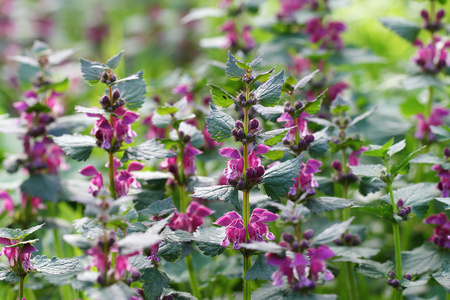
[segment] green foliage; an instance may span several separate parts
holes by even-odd
[[[357,259],[351,261],[360,264],[356,267],[356,271],[361,274],[368,277],[374,278],[378,278],[386,276],[390,270],[392,270],[393,266],[394,266],[392,262],[391,261],[387,261],[383,263],[375,262],[377,261],[367,260],[355,260]]]
[[[122,56],[124,52],[124,50],[122,50],[116,55],[109,59],[106,63],[107,66],[111,69],[113,69],[117,68],[122,58]]]
[[[33,197],[37,197],[54,202],[58,202],[58,193],[61,188],[60,178],[56,175],[44,174],[33,174],[26,180],[20,185],[21,189],[25,194]]]
[[[297,177],[300,171],[302,155],[297,158],[281,163],[275,165],[268,169],[264,175],[263,180],[264,188],[268,196],[274,199],[279,199],[285,197],[291,187],[293,186],[294,182],[293,178]]]
[[[174,157],[176,154],[171,151],[164,148],[165,146],[156,140],[152,139],[153,140],[148,140],[142,144],[134,147],[130,147],[125,149],[121,161],[124,162],[131,160],[136,160],[140,161],[145,160],[149,160],[153,158],[163,158]]]
[[[93,85],[97,84],[100,80],[103,72],[103,69],[105,66],[97,62],[91,62],[91,61],[80,58],[81,67],[81,71],[84,79],[88,82],[89,85]]]
[[[239,201],[238,194],[238,190],[232,186],[224,185],[219,185],[221,186],[199,187],[194,188],[194,194],[190,195],[193,197],[210,200],[214,200],[218,199],[226,202],[230,200],[230,203],[234,205],[239,212],[242,210],[241,205]]]
[[[409,42],[412,43],[415,41],[421,29],[421,27],[415,23],[412,22],[406,19],[401,18],[397,17],[384,17],[380,18],[380,22],[387,28],[391,30],[399,36]]]
[[[226,65],[225,72],[228,79],[235,81],[241,80],[243,76],[247,73],[246,70],[238,66],[238,62],[242,63],[232,55],[230,51],[228,51],[228,59]]]
[[[221,244],[225,236],[225,227],[206,227],[200,226],[193,235],[193,239],[195,240],[198,247],[204,255],[211,256],[215,256],[221,254],[225,249]]]
[[[4,228],[0,228],[0,238],[6,238],[12,240],[21,240],[25,238],[32,233],[40,229],[44,224],[40,224],[40,225],[35,226],[25,230],[18,229]]]
[[[143,78],[143,70],[133,75],[133,80],[128,80],[119,82],[115,85],[120,92],[121,97],[125,102],[126,107],[131,110],[136,110],[142,107],[145,99],[146,91],[146,84]]]
[[[245,280],[254,280],[258,279],[263,280],[269,280],[271,276],[277,269],[276,267],[271,265],[267,264],[267,260],[264,254],[259,254],[255,262],[252,267],[248,270],[247,271],[245,276]]]
[[[323,212],[333,211],[337,209],[343,209],[347,207],[349,207],[354,203],[350,200],[341,198],[333,197],[318,197],[316,198],[308,198],[306,201],[305,205],[311,212],[311,213],[315,214]]]
[[[71,135],[65,134],[59,137],[53,137],[53,142],[59,145],[66,155],[70,156],[73,159],[79,161],[85,161],[89,158],[94,147],[96,147],[96,143],[95,139],[90,136],[80,135]]]
[[[255,95],[261,105],[266,107],[268,106],[272,107],[278,104],[281,94],[281,90],[283,85],[284,79],[284,69],[277,74],[272,77],[255,90]]]
[[[207,130],[211,137],[218,142],[224,142],[231,137],[231,132],[234,127],[234,121],[232,117],[223,112],[218,110],[213,106],[211,106],[212,110],[211,111],[206,118]]]
[[[34,257],[31,262],[35,271],[49,274],[58,275],[66,273],[72,271],[78,265],[79,261],[75,259],[64,259],[53,257],[49,259],[44,255],[39,255]]]
[[[211,84],[208,85],[211,87],[210,94],[211,92],[211,99],[214,104],[221,107],[226,108],[228,107],[237,101],[234,97],[221,88],[215,85]]]
[[[341,237],[343,233],[345,233],[354,219],[354,217],[352,217],[347,220],[343,222],[335,224],[327,228],[316,236],[315,235],[314,242],[317,244],[325,244],[333,241]]]
[[[428,243],[426,243],[421,246],[410,251],[402,251],[402,269],[403,273],[412,275],[417,274],[422,274],[429,271],[435,271],[439,269],[445,259],[450,260],[450,254],[447,252],[438,250],[435,246]]]
[[[162,272],[155,268],[145,269],[142,275],[141,279],[143,282],[142,289],[143,287],[145,297],[148,299],[158,299],[160,294],[163,292],[164,288],[168,287],[170,283],[170,280],[166,274]]]

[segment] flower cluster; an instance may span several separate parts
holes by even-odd
[[[444,10],[440,10],[436,12],[435,17],[433,22],[432,19],[431,21],[429,12],[427,10],[423,9],[421,12],[421,16],[424,20],[424,24],[423,28],[433,33],[439,30],[444,28],[444,24],[441,22],[444,16],[445,16],[445,12]]]
[[[233,137],[236,142],[241,142],[245,144],[253,142],[254,139],[259,133],[262,129],[259,124],[259,121],[256,119],[251,119],[249,122],[248,128],[248,132],[249,133],[245,134],[244,129],[244,124],[239,120],[235,122],[235,127],[231,132]]]
[[[180,136],[187,142],[184,148],[182,155],[182,161],[184,173],[184,176],[188,177],[196,173],[196,167],[194,161],[194,157],[204,152],[199,150],[192,146],[192,145],[189,141],[191,136],[184,136],[183,132],[180,131]],[[177,162],[177,156],[174,157],[166,158],[166,160],[161,163],[160,166],[162,169],[166,169],[173,174],[177,181],[180,182],[178,167]]]
[[[225,33],[226,43],[223,48],[232,48],[237,47],[241,45],[244,49],[249,50],[253,49],[256,44],[253,38],[250,33],[252,27],[248,25],[243,26],[240,36],[237,30],[235,21],[230,19],[223,24],[220,28],[221,31]]]
[[[437,186],[438,189],[442,191],[441,196],[444,197],[449,197],[450,195],[450,170],[449,170],[438,164],[432,166],[432,170],[438,172],[437,176],[439,176],[440,180]],[[445,147],[444,152],[444,156],[447,161],[449,160],[450,156],[450,149]]]
[[[450,222],[445,214],[446,213],[441,213],[434,215],[430,216],[424,220],[424,223],[429,224],[434,224],[439,225],[433,229],[433,234],[429,240],[437,245],[437,246],[445,248],[450,248]]]
[[[170,228],[175,231],[179,229],[193,233],[199,226],[204,225],[204,218],[215,212],[207,207],[202,205],[197,202],[192,201],[187,208],[185,213],[180,213],[176,211],[169,224]]]
[[[312,247],[311,240],[314,236],[314,232],[310,229],[304,232],[302,241],[297,241],[290,233],[285,233],[281,236],[283,240],[278,244],[288,252],[284,255],[270,252],[266,254],[268,264],[278,266],[278,270],[272,274],[271,278],[274,286],[282,286],[284,282],[282,278],[286,278],[289,285],[293,290],[302,291],[308,291],[316,289],[319,274],[323,274],[323,278],[328,281],[333,280],[335,276],[326,267],[325,261],[334,256],[334,252],[325,245],[321,245],[318,247]],[[306,250],[306,256],[303,254]]]
[[[0,253],[0,255],[5,255],[8,259],[9,264],[15,274],[20,275],[25,275],[32,271],[33,267],[30,261],[31,257],[31,253],[37,251],[33,245],[29,243],[26,243],[15,246],[17,244],[22,240],[11,240],[7,238],[0,238],[0,243],[5,245]]]
[[[358,176],[357,176],[351,172],[347,174],[343,172],[341,162],[337,161],[333,161],[332,164],[332,168],[336,170],[337,172],[337,176],[335,177],[335,181],[341,184],[349,185],[354,183],[358,181],[359,180]]]
[[[2,201],[2,203],[0,207],[0,215],[5,209],[12,218],[14,211],[14,204],[12,199],[8,193],[8,192],[4,190],[0,190],[0,198]]]
[[[237,250],[241,248],[240,243],[247,243],[246,236],[246,231],[242,217],[237,212],[233,211],[225,214],[217,220],[214,224],[227,227],[225,231],[226,235],[221,244],[223,247],[227,247],[231,244],[233,244],[232,248]],[[261,242],[265,241],[264,237],[270,240],[274,240],[275,236],[269,231],[268,226],[264,223],[275,221],[279,216],[264,209],[256,208],[253,211],[248,224],[248,231],[249,241],[256,241]]]
[[[319,186],[317,181],[313,178],[315,173],[320,172],[319,168],[322,164],[321,162],[314,159],[309,159],[306,164],[302,162],[300,171],[299,176],[295,178],[295,182],[288,193],[288,196],[295,198],[297,198],[301,195],[313,195],[316,193],[315,188]]]
[[[324,23],[323,18],[315,18],[308,21],[305,25],[305,33],[309,35],[309,40],[313,43],[319,43],[322,49],[328,49],[343,50],[343,43],[342,39],[340,35],[346,30],[345,24],[341,22],[332,22]]]
[[[137,188],[141,187],[140,183],[137,181],[135,176],[131,172],[135,171],[139,171],[144,168],[144,164],[136,162],[131,162],[128,166],[126,170],[122,170],[118,171],[118,168],[123,165],[118,158],[114,158],[114,177],[116,192],[119,197],[127,195],[130,187]],[[78,172],[85,176],[94,176],[90,179],[91,184],[88,190],[93,196],[97,196],[104,186],[102,173],[97,170],[93,165],[88,165]],[[107,163],[105,167],[109,167],[109,163]]]
[[[290,21],[294,19],[295,15],[296,12],[300,10],[306,6],[308,6],[313,10],[315,10],[319,5],[318,1],[316,0],[280,0],[281,4],[279,12],[278,11],[277,17],[286,21]]]
[[[302,102],[298,101],[293,106],[287,101],[284,105],[284,113],[276,120],[279,122],[286,122],[284,126],[286,128],[290,128],[289,130],[283,139],[283,144],[288,145],[295,153],[299,154],[304,151],[308,149],[310,145],[314,142],[314,137],[311,132],[307,128],[307,122],[305,118],[309,116],[306,112],[301,112],[298,117],[295,117],[296,111],[300,110],[303,106]],[[296,141],[296,132],[298,132],[298,141]]]
[[[360,236],[358,234],[344,233],[343,233],[340,239],[337,239],[333,241],[334,244],[338,246],[358,246],[361,242]]]
[[[414,43],[415,46],[420,47],[419,48],[413,58],[413,61],[421,68],[422,72],[430,74],[436,74],[443,70],[448,64],[447,61],[447,50],[450,46],[450,42],[441,41],[441,39],[437,37],[434,37],[432,42],[425,46],[422,41],[416,40]]]
[[[245,173],[245,179],[244,176],[244,159],[240,154],[238,150],[231,148],[225,148],[219,149],[219,153],[223,156],[228,158],[232,158],[227,165],[228,167],[224,170],[223,174],[227,179],[229,184],[239,189],[249,189],[255,185],[262,182],[262,177],[265,173],[265,168],[261,163],[261,159],[257,155],[263,154],[269,152],[269,147],[264,145],[258,145],[257,148],[252,150],[248,157],[248,162],[249,166]]]
[[[431,130],[431,126],[439,126],[443,125],[445,117],[446,117],[450,114],[450,110],[443,108],[436,107],[432,110],[431,114],[427,119],[421,112],[415,116],[418,122],[414,136],[416,138],[422,140],[434,141],[436,138],[434,134]]]

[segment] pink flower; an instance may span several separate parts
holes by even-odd
[[[415,117],[418,121],[417,127],[415,132],[414,137],[422,140],[426,138],[430,141],[435,141],[435,135],[431,131],[430,126],[439,126],[443,125],[444,118],[450,114],[450,110],[443,108],[438,108],[433,109],[430,116],[427,118],[424,117],[422,113],[417,114]]]
[[[12,246],[16,244],[22,240],[12,240],[5,238],[0,238],[0,244],[7,245],[2,248],[0,255],[5,255],[8,259],[9,264],[13,269],[17,269],[17,271],[21,273],[24,271],[28,272],[34,269],[32,265],[30,261],[31,257],[31,253],[37,251],[32,244],[27,243],[20,246],[12,247],[7,246]],[[19,269],[21,265],[23,271]],[[18,264],[20,259],[21,264]]]
[[[299,177],[296,177],[294,185],[290,189],[288,195],[297,196],[297,190],[300,190],[301,194],[305,193],[313,196],[316,192],[314,188],[319,186],[317,182],[314,178],[314,173],[320,172],[319,168],[322,164],[321,162],[313,159],[309,159],[306,164],[303,162],[300,170]]]
[[[172,89],[172,93],[181,95],[184,97],[186,97],[188,103],[192,103],[194,100],[194,95],[192,91],[192,87],[190,85],[186,84],[180,84]]]
[[[445,248],[450,248],[450,222],[445,214],[446,213],[441,213],[434,215],[430,216],[423,221],[426,224],[434,224],[439,225],[433,229],[433,234],[428,241],[435,243],[437,246]]]
[[[198,227],[204,224],[204,218],[210,215],[215,212],[207,207],[202,205],[197,202],[191,202],[188,207],[185,213],[179,213],[176,211],[168,226],[174,231],[179,229],[190,232],[195,232]]]
[[[143,120],[143,124],[148,126],[149,129],[148,130],[146,135],[146,139],[156,138],[159,139],[163,139],[165,136],[165,129],[163,128],[159,128],[153,125],[152,118],[153,118],[153,114]]]
[[[149,250],[147,254],[149,260],[151,260],[155,262],[159,262],[159,258],[158,258],[157,254],[159,250],[159,246],[161,243],[162,242],[157,242],[159,243],[154,244],[149,247]]]
[[[251,49],[255,47],[256,45],[256,43],[250,33],[251,29],[251,26],[247,25],[243,27],[242,33],[242,37],[245,49]]]
[[[352,151],[349,156],[349,165],[352,166],[357,166],[359,163],[359,158],[358,158],[362,153],[363,152],[368,150],[368,148],[362,145],[360,149],[356,151]]]
[[[450,46],[450,42],[445,42],[441,41],[439,37],[435,37],[434,40],[427,45],[425,45],[419,40],[415,41],[414,45],[419,47],[416,53],[412,59],[422,70],[425,73],[436,74],[448,65],[447,60],[447,50]]]
[[[188,177],[196,173],[196,169],[194,159],[195,157],[203,152],[193,147],[191,143],[187,143],[185,148],[184,148],[182,161],[185,175]],[[176,178],[178,175],[177,156],[168,158],[159,165],[163,169],[168,169]]]
[[[228,167],[224,170],[223,175],[227,178],[229,183],[234,186],[238,185],[242,179],[242,183],[239,185],[245,184],[243,181],[244,164],[244,160],[237,149],[229,148],[223,148],[219,150],[220,155],[225,157],[232,158],[228,163]],[[260,157],[255,156],[269,152],[270,147],[263,145],[259,145],[256,150],[252,150],[248,157],[249,167],[246,171],[246,175],[247,183],[254,183],[259,182],[265,171],[264,167],[261,163]]]
[[[312,278],[317,281],[319,272],[323,272],[325,280],[332,280],[334,277],[330,271],[326,269],[325,260],[326,260],[334,256],[334,253],[325,245],[321,245],[317,248],[312,248],[308,250],[308,255],[310,259],[310,273]]]
[[[311,133],[307,128],[307,122],[305,118],[309,116],[307,113],[304,112],[303,111],[297,119],[297,128],[293,128],[289,130],[285,137],[283,138],[283,142],[286,143],[290,143],[294,141],[295,139],[295,132],[297,129],[299,133],[299,137],[303,139],[305,137],[308,135],[311,135]],[[294,119],[292,117],[289,113],[285,112],[276,120],[279,122],[286,122],[284,126],[286,128],[294,127],[295,125]]]
[[[328,92],[328,97],[330,101],[334,101],[339,94],[343,92],[342,91],[348,88],[349,86],[347,83],[343,82],[338,82],[329,87]]]
[[[33,214],[36,214],[38,209],[45,209],[45,205],[43,203],[42,199],[38,197],[35,197],[29,196],[22,192],[21,194],[22,200],[22,205],[23,207],[27,207],[27,205],[31,205]]]
[[[445,169],[440,165],[435,165],[430,168],[434,171],[438,172],[437,176],[439,176],[440,180],[436,187],[440,190],[442,191],[441,197],[450,197],[450,170]]]
[[[10,216],[11,217],[13,216],[14,212],[14,204],[12,199],[9,195],[5,190],[0,190],[0,199],[3,199],[2,204],[0,208],[0,214],[3,213],[4,210],[6,210]]]
[[[237,212],[233,211],[227,213],[216,221],[214,224],[222,226],[226,226],[226,231],[225,229],[226,236],[221,244],[224,247],[228,247],[232,242],[233,246],[232,249],[240,249],[240,243],[246,243],[246,232],[242,218]],[[250,218],[248,228],[249,240],[261,242],[265,241],[264,236],[270,240],[274,240],[275,236],[268,230],[268,226],[264,223],[275,221],[279,216],[264,209],[257,208],[253,212]]]
[[[226,34],[227,44],[225,45],[225,49],[226,48],[234,47],[238,45],[238,34],[234,24],[233,20],[227,20],[220,28],[220,30]]]
[[[343,44],[342,39],[340,35],[346,28],[345,24],[341,22],[330,22],[324,25],[321,18],[315,18],[308,21],[305,25],[305,33],[309,35],[309,40],[313,43],[320,43],[320,47],[323,49],[330,49],[343,50]]]

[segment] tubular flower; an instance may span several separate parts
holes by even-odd
[[[228,247],[232,242],[233,246],[232,248],[237,250],[241,248],[240,243],[246,243],[246,232],[242,218],[237,212],[233,211],[227,213],[216,221],[214,224],[222,226],[226,226],[226,231],[225,229],[226,236],[221,244],[224,247]],[[253,212],[250,218],[248,227],[249,239],[251,241],[256,241],[260,242],[265,241],[264,237],[269,240],[274,240],[275,236],[270,232],[265,222],[270,222],[275,221],[279,216],[264,209],[257,208]]]
[[[340,34],[347,29],[346,28],[345,24],[340,22],[330,22],[324,25],[321,18],[315,18],[308,21],[305,26],[305,33],[309,35],[309,40],[313,43],[319,43],[322,49],[330,49],[343,50],[343,43]]]
[[[433,109],[430,116],[427,118],[424,117],[422,113],[417,114],[415,117],[418,121],[417,127],[414,136],[415,138],[423,140],[427,138],[428,141],[434,141],[436,137],[432,132],[430,126],[439,126],[443,125],[443,121],[445,117],[446,117],[450,114],[450,110],[443,108],[437,108]]]
[[[299,176],[295,178],[295,183],[290,189],[288,195],[297,196],[297,191],[299,190],[301,195],[305,193],[309,195],[313,195],[316,193],[315,188],[319,186],[317,181],[314,178],[314,173],[320,172],[319,168],[322,164],[321,162],[313,159],[309,159],[306,164],[302,163],[300,171]]]
[[[439,225],[433,229],[433,234],[428,241],[435,243],[437,246],[445,248],[450,248],[450,222],[445,214],[446,213],[441,213],[434,215],[430,216],[423,221],[426,224],[434,224]]]
[[[434,165],[433,167],[432,165],[432,170],[438,172],[437,176],[439,176],[440,180],[438,184],[437,183],[437,188],[442,191],[441,197],[449,197],[450,195],[450,170],[445,169],[440,165]]]
[[[309,116],[307,113],[304,112],[303,111],[297,119],[297,124],[298,128],[294,128],[290,129],[283,139],[283,143],[290,143],[294,141],[295,137],[295,131],[298,130],[300,138],[302,139],[308,135],[311,135],[310,131],[307,128],[307,122],[305,118]],[[286,122],[284,126],[286,128],[294,127],[295,125],[294,119],[292,117],[289,113],[285,112],[276,120],[279,122]]]
[[[185,176],[188,177],[196,173],[196,169],[194,161],[194,157],[204,152],[192,147],[191,143],[187,143],[185,149],[184,147],[182,162]],[[178,175],[177,157],[166,158],[159,166],[163,169],[168,169],[176,178]]]
[[[445,42],[441,41],[439,37],[435,37],[434,40],[427,45],[425,45],[419,40],[415,41],[414,45],[419,47],[416,53],[412,59],[421,69],[423,73],[436,74],[446,67],[448,65],[447,60],[447,50],[450,46],[450,42]]]
[[[176,210],[174,215],[169,224],[169,227],[174,231],[179,229],[190,232],[195,232],[198,227],[204,224],[204,217],[211,215],[214,211],[205,206],[202,205],[197,202],[191,202],[186,210],[186,213],[178,213]]]
[[[359,150],[353,151],[350,153],[349,158],[349,165],[352,166],[358,166],[359,164],[359,157],[362,153],[363,152],[368,150],[368,147],[362,146],[361,147]]]
[[[14,204],[12,199],[8,193],[8,192],[4,190],[0,190],[0,198],[2,201],[2,203],[0,207],[0,213],[2,213],[6,210],[11,217],[13,216],[14,212]]]
[[[18,243],[22,240],[12,240],[5,238],[0,238],[0,243],[5,245],[0,253],[0,255],[5,255],[8,259],[9,264],[12,268],[16,274],[23,274],[23,272],[28,272],[34,269],[32,265],[30,261],[31,257],[31,253],[37,251],[32,244],[28,243],[23,244],[18,246],[13,246]]]

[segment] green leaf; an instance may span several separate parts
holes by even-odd
[[[152,203],[146,208],[138,212],[141,216],[142,215],[149,217],[157,215],[159,216],[163,216],[167,215],[171,213],[176,209],[173,203],[172,196],[168,198],[163,200],[156,201]]]
[[[152,124],[158,128],[162,128],[163,129],[167,127],[172,124],[173,119],[172,118],[170,115],[166,115],[162,116],[156,113],[152,116]]]
[[[19,229],[4,228],[0,228],[0,238],[6,238],[12,240],[21,240],[25,238],[32,233],[40,229],[44,224],[45,223],[38,225],[25,230]]]
[[[277,267],[268,264],[266,258],[263,254],[259,254],[253,266],[249,269],[247,271],[244,277],[245,280],[254,280],[258,279],[263,280],[269,280],[271,276],[277,269]]]
[[[354,119],[350,122],[349,127],[355,126],[354,125],[363,120],[371,115],[376,111],[377,107],[374,107],[368,111],[354,118],[352,118]]]
[[[170,280],[166,274],[162,272],[155,268],[147,269],[143,271],[141,279],[143,282],[142,289],[143,287],[145,297],[148,299],[159,299],[160,294],[163,292],[164,288],[168,287],[170,283]]]
[[[300,80],[298,82],[294,87],[294,90],[299,90],[304,88],[313,78],[319,71],[320,70],[315,70],[315,71],[307,75]]]
[[[429,271],[433,271],[437,270],[441,267],[442,263],[445,259],[450,259],[450,253],[444,251],[440,251],[433,245],[429,243],[426,243],[421,246],[410,251],[403,251],[401,256],[402,258],[402,272],[406,274],[421,274]]]
[[[333,261],[346,261],[345,258],[349,259],[349,261],[353,261],[353,259],[365,258],[369,258],[376,255],[380,252],[380,249],[376,249],[360,247],[338,246],[340,247],[332,246],[330,248],[334,253],[336,258],[337,257],[341,257],[345,259],[336,259]]]
[[[392,31],[402,38],[411,43],[412,43],[416,40],[421,28],[420,26],[406,19],[401,18],[397,17],[384,17],[379,19],[379,20],[384,26]]]
[[[440,195],[440,191],[435,188],[435,183],[417,183],[419,184],[414,184],[398,189],[393,192],[394,196],[395,203],[397,203],[400,198],[405,202],[404,206],[411,206],[413,213],[422,218],[427,211],[429,202],[436,197]],[[389,195],[386,195],[380,198],[390,205],[390,199]]]
[[[231,132],[234,127],[234,121],[232,117],[223,112],[216,109],[216,108],[211,105],[212,109],[206,118],[207,130],[211,137],[218,142],[224,142],[231,137]]]
[[[9,269],[7,270],[1,270],[0,268],[0,281],[15,282],[20,282],[20,277],[16,275],[13,271]]]
[[[252,298],[255,299],[260,299],[281,300],[286,300],[289,293],[289,291],[284,287],[278,287],[274,286],[270,283],[266,283],[256,291],[252,292]]]
[[[28,64],[22,63],[19,66],[18,73],[19,81],[22,86],[26,86],[30,85],[30,83],[36,76],[40,71],[40,67]]]
[[[33,105],[29,107],[24,111],[27,113],[31,113],[35,112],[42,113],[48,113],[52,110],[46,105],[44,105],[39,102],[38,102]]]
[[[159,107],[157,108],[156,113],[163,116],[165,115],[172,114],[178,111],[178,108],[173,106],[171,106],[167,105],[169,106]]]
[[[289,190],[294,184],[294,180],[298,175],[300,171],[302,155],[297,158],[280,163],[273,166],[266,171],[263,177],[263,182],[265,190],[268,196],[274,199],[280,199],[285,197]]]
[[[112,69],[116,69],[118,66],[122,58],[122,56],[124,52],[124,50],[122,50],[116,55],[109,59],[106,63],[107,66]]]
[[[369,150],[363,152],[362,154],[366,156],[370,156],[377,157],[384,159],[388,152],[390,147],[393,145],[394,139],[395,138],[391,138],[387,143],[382,146],[374,145],[369,145]]]
[[[198,247],[204,255],[211,256],[215,256],[220,254],[226,249],[220,245],[225,237],[225,227],[205,227],[201,226],[194,232],[193,237],[196,242]]]
[[[353,206],[358,209],[365,212],[369,212],[375,214],[379,217],[389,221],[392,222],[396,222],[394,219],[393,215],[393,210],[392,206],[383,202],[376,206]]]
[[[422,276],[422,277],[416,280],[412,281],[405,279],[407,278],[402,278],[400,281],[400,285],[404,287],[412,287],[423,286],[427,284],[430,279],[430,275],[425,275],[427,276]]]
[[[438,87],[445,86],[446,84],[437,77],[433,75],[427,74],[416,74],[418,75],[413,75],[408,77],[402,81],[401,82],[401,83],[405,90],[413,90],[421,88],[427,88],[431,86]]]
[[[34,56],[38,56],[37,57],[45,55],[49,55],[53,52],[52,51],[50,47],[47,43],[37,40],[35,40],[32,46],[31,50]]]
[[[391,175],[394,177],[398,174],[406,175],[408,173],[409,169],[409,161],[417,155],[417,153],[424,149],[427,146],[424,146],[416,150],[411,153],[401,161],[398,163],[391,166]]]
[[[283,128],[261,133],[256,136],[255,136],[253,145],[255,149],[264,142],[266,145],[273,146],[279,142],[281,142],[285,135],[286,135],[286,131],[296,127],[291,127],[289,128]]]
[[[167,158],[176,156],[176,154],[169,150],[164,148],[165,146],[156,140],[152,139],[153,140],[148,140],[142,144],[134,147],[129,147],[124,150],[124,154],[121,161],[124,162],[131,160],[136,160],[140,161],[145,160],[149,160],[155,158]]]
[[[268,80],[275,69],[275,68],[270,69],[270,70],[259,74],[255,77],[254,82],[258,81],[259,82],[266,82]]]
[[[406,146],[406,140],[403,140],[389,147],[388,153],[387,151],[388,156],[390,156],[394,155],[394,154],[399,152],[405,148]]]
[[[141,251],[145,248],[147,248],[154,244],[155,244],[161,241],[163,237],[153,231],[157,229],[154,229],[152,227],[144,233],[140,232],[131,233],[124,238],[120,240],[117,244],[120,250],[120,253],[125,255],[130,254],[136,251]]]
[[[57,175],[43,174],[32,174],[27,180],[22,183],[20,187],[23,192],[27,195],[34,197],[38,197],[53,202],[58,202],[58,193],[61,188],[59,177]]]
[[[380,263],[375,261],[369,260],[355,260],[357,261],[353,261],[359,264],[356,268],[356,271],[361,274],[369,277],[376,278],[385,277],[388,273],[389,271],[393,269],[394,265],[391,261],[387,261],[384,263]]]
[[[410,160],[410,163],[429,164],[437,164],[441,165],[446,163],[447,162],[443,159],[431,153],[425,153],[420,155]]]
[[[434,199],[446,205],[444,208],[445,210],[449,210],[450,208],[450,198],[446,197],[448,198],[436,198]]]
[[[74,229],[85,237],[89,239],[95,239],[100,236],[103,235],[103,229],[101,224],[97,221],[93,219],[87,218],[89,217],[85,217],[80,219],[79,219],[72,222]]]
[[[228,59],[226,65],[225,71],[226,75],[227,78],[234,81],[238,81],[242,79],[243,76],[247,73],[245,69],[240,68],[237,64],[239,60],[234,57],[231,53],[232,52],[228,51]]]
[[[201,198],[200,199],[214,200],[218,199],[226,202],[229,201],[236,207],[239,212],[242,211],[241,205],[239,201],[238,193],[237,189],[231,186],[225,185],[219,185],[221,186],[199,187],[194,187],[194,194],[191,195],[191,197]]]
[[[263,252],[268,252],[275,253],[281,255],[285,254],[286,253],[286,249],[273,242],[255,242],[243,244],[240,244],[241,247],[246,249],[258,251]]]
[[[360,149],[363,144],[363,143],[361,140],[352,138],[351,136],[344,141],[340,143],[336,144],[335,143],[331,143],[330,149],[331,153],[336,153],[342,149],[345,148],[350,148],[357,151],[358,150]]]
[[[361,177],[359,183],[359,191],[363,196],[367,196],[368,194],[377,192],[378,191],[387,184],[380,180],[375,177],[371,178],[367,177]]]
[[[86,250],[92,247],[93,245],[93,243],[88,239],[80,235],[70,234],[66,234],[63,236],[63,240],[67,243],[71,245],[79,248],[83,250]]]
[[[312,115],[316,113],[320,110],[321,105],[325,95],[325,92],[322,92],[317,98],[312,101],[310,101],[306,102],[302,109],[298,112],[303,112],[303,111],[310,115]]]
[[[283,85],[284,79],[284,69],[277,74],[272,77],[267,81],[257,88],[255,92],[255,96],[258,100],[259,104],[266,107],[268,106],[272,107],[278,104],[281,94],[281,90]]]
[[[330,109],[333,114],[340,114],[345,112],[349,110],[350,108],[350,102],[342,97],[341,95],[338,95],[336,99],[332,102]]]
[[[431,131],[436,137],[437,141],[441,142],[445,142],[450,140],[450,128],[442,125],[443,126],[430,126]]]
[[[212,101],[214,104],[224,108],[226,108],[236,102],[236,99],[233,97],[227,92],[221,88],[215,85],[211,84],[208,84],[211,88],[210,92]]]
[[[134,74],[137,78],[137,79],[119,82],[116,85],[120,92],[121,97],[126,103],[126,107],[131,110],[136,110],[140,108],[143,104],[145,99],[146,91],[146,84],[143,78],[143,71]]]
[[[105,287],[91,287],[85,290],[87,296],[92,299],[129,299],[135,294],[135,290],[123,282],[120,281],[112,285]],[[156,299],[155,297],[151,299]]]
[[[314,242],[317,244],[324,244],[329,243],[341,237],[343,233],[345,233],[354,219],[354,217],[352,217],[347,220],[343,222],[335,224],[327,228],[319,234],[314,238]]]
[[[309,146],[308,151],[311,157],[314,158],[320,158],[325,156],[327,151],[328,151],[329,145],[330,137],[328,134],[328,128],[325,128],[320,131],[316,132],[313,134],[314,138],[314,142]]]
[[[444,288],[447,293],[450,293],[450,264],[449,260],[444,260],[442,266],[440,270],[432,274],[433,278]]]
[[[71,49],[66,49],[53,52],[53,53],[48,56],[48,60],[50,65],[58,65],[62,63],[79,50],[77,49],[79,48],[69,48]]]
[[[75,259],[62,259],[55,257],[49,259],[44,255],[38,255],[31,260],[34,270],[44,273],[49,274],[55,274],[53,275],[63,274],[72,271],[78,265],[79,261]]]
[[[173,300],[198,300],[198,299],[189,293],[185,292],[181,292],[175,291],[168,294],[171,295],[173,298]]]
[[[200,20],[210,17],[220,17],[224,15],[225,13],[223,9],[216,7],[217,8],[209,7],[203,7],[199,8],[194,8],[189,11],[181,20],[182,24],[186,24],[193,21]]]
[[[93,85],[97,84],[100,80],[103,72],[103,68],[98,68],[94,67],[97,66],[103,67],[105,66],[97,62],[93,62],[80,58],[82,77],[87,81],[89,85]]]
[[[248,64],[238,60],[237,59],[236,64],[237,66],[242,69],[246,70],[247,72],[251,72],[252,70],[250,66]]]
[[[283,106],[265,107],[261,105],[258,104],[253,106],[254,109],[266,120],[268,120],[272,122],[277,122],[277,119],[282,115],[284,111],[284,107]]]
[[[258,69],[261,65],[263,61],[262,54],[260,54],[248,64],[252,69]]]
[[[351,169],[354,174],[358,176],[369,177],[376,177],[376,178],[380,177],[381,173],[381,171],[385,170],[385,167],[377,164],[378,165],[367,165],[351,166]]]
[[[323,212],[333,211],[337,209],[343,209],[347,207],[349,207],[354,203],[350,200],[341,198],[333,197],[318,197],[316,198],[308,198],[306,201],[305,205],[311,212],[311,213],[315,214]]]
[[[96,143],[95,139],[90,136],[80,135],[71,135],[65,134],[59,137],[53,137],[53,142],[59,145],[65,154],[70,156],[73,159],[79,161],[84,161],[89,158],[94,147],[96,147]]]

